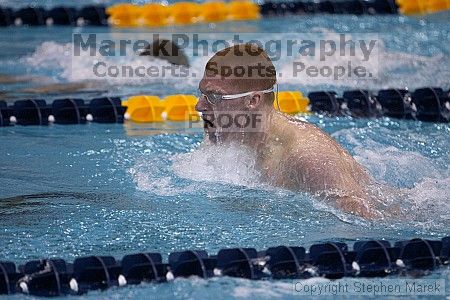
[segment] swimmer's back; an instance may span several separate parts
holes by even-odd
[[[340,189],[344,190],[362,187],[369,182],[369,176],[363,167],[342,147],[329,135],[316,126],[310,123],[297,120],[281,115],[274,135],[283,137],[282,144],[282,154],[279,163],[287,164],[291,174],[284,174],[286,184],[290,187],[296,186],[300,188],[305,188],[313,192],[331,189]]]

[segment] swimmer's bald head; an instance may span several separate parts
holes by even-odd
[[[259,91],[272,88],[276,83],[276,70],[271,60],[263,49],[256,45],[257,44],[241,44],[226,48],[216,53],[206,64],[204,76],[199,85],[200,89],[205,92],[214,92],[222,94],[235,94],[253,91]]]

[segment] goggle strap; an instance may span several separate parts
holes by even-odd
[[[273,92],[274,87],[270,87],[272,88],[260,91],[254,91],[237,94],[227,95],[222,95],[222,100],[228,100],[235,99],[246,96],[251,95],[251,94],[256,92],[267,93]]]

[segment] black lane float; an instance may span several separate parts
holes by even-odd
[[[24,7],[16,10],[6,7],[0,7],[0,26],[50,26],[55,25],[78,26],[104,26],[108,25],[107,20],[108,17],[105,11],[105,7],[98,5],[91,5],[80,8],[58,6],[48,10],[42,7]]]
[[[323,0],[321,1],[268,1],[261,5],[261,15],[266,16],[295,15],[308,14],[351,14],[358,15],[367,14],[371,15],[384,14],[398,14],[398,6],[394,0],[349,0],[337,1]]]
[[[385,116],[400,119],[410,119],[429,122],[450,122],[450,90],[446,92],[441,88],[433,87],[424,87],[411,92],[406,89],[389,89],[381,90],[376,94],[370,91],[364,90],[359,90],[345,91],[341,98],[334,91],[322,91],[309,93],[308,97],[310,101],[311,111],[318,113],[332,116],[345,115],[356,117],[378,117]]]
[[[450,122],[450,91],[445,92],[442,88],[425,87],[411,92],[406,89],[391,89],[381,90],[376,93],[365,90],[355,90],[345,91],[341,97],[335,91],[320,91],[308,93],[310,112],[331,116],[349,116],[357,118],[374,118],[384,116],[399,119],[417,120],[427,122]],[[83,124],[87,122],[108,123],[123,123],[127,107],[122,105],[121,97],[103,97],[86,100],[74,98],[55,99],[49,106],[44,99],[33,99],[19,100],[8,106],[6,102],[0,100],[0,126],[7,126],[15,124],[22,125],[47,125],[52,123],[61,124]]]
[[[0,26],[50,26],[54,25],[77,26],[104,26],[108,25],[108,16],[106,12],[107,8],[100,5],[91,5],[80,8],[59,6],[50,9],[46,9],[42,7],[24,7],[15,10],[7,7],[0,7]],[[358,15],[367,14],[371,15],[382,14],[398,14],[398,7],[395,0],[348,0],[334,1],[326,0],[318,1],[306,0],[304,1],[268,1],[260,5],[260,14],[263,16],[276,16],[310,14],[351,14]]]
[[[0,101],[0,126],[7,126],[15,123],[21,125],[47,125],[51,123],[62,124],[82,124],[87,122],[108,123],[123,123],[126,107],[122,106],[121,101],[119,97],[103,97],[91,99],[87,105],[83,99],[69,98],[54,100],[52,104],[48,105],[45,100],[39,99],[16,100],[12,106],[8,106],[5,101]]]
[[[55,258],[30,261],[18,267],[12,262],[0,261],[0,294],[24,293],[39,296],[81,295],[93,290],[104,290],[111,287],[118,287],[143,283],[159,283],[173,280],[178,277],[189,277],[194,276],[206,279],[215,276],[225,276],[257,280],[266,279],[305,279],[313,277],[324,277],[330,279],[349,277],[426,276],[437,269],[450,265],[450,237],[446,237],[441,240],[416,239],[400,241],[393,244],[385,240],[371,240],[354,242],[352,251],[347,244],[339,242],[329,242],[312,245],[307,253],[304,247],[294,246],[284,246],[272,247],[260,252],[253,248],[236,248],[220,250],[217,255],[210,255],[204,250],[188,250],[169,254],[168,262],[164,262],[160,253],[139,253],[124,256],[122,260],[117,260],[111,256],[92,256],[76,258],[73,263],[67,263],[64,259]]]

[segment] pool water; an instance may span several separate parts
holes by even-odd
[[[383,238],[392,241],[417,237],[435,239],[450,235],[450,125],[426,123],[381,118],[377,119],[326,118],[315,116],[297,116],[320,126],[340,142],[379,182],[401,189],[406,196],[398,199],[406,207],[407,218],[372,222],[348,215],[325,205],[309,195],[275,188],[260,183],[250,154],[238,147],[216,148],[202,148],[203,135],[200,127],[187,131],[181,123],[149,124],[93,124],[72,126],[26,127],[17,126],[0,128],[0,240],[2,259],[22,263],[27,260],[48,257],[59,257],[70,260],[83,255],[113,255],[118,258],[126,254],[142,251],[159,251],[166,257],[170,252],[187,249],[204,249],[213,254],[225,247],[254,247],[259,250],[282,244],[307,246],[325,240],[351,242],[363,239]],[[364,17],[340,16],[303,16],[237,24],[219,24],[214,30],[233,32],[308,32],[312,29],[325,35],[336,35],[340,32],[377,33],[382,40],[379,79],[371,81],[346,80],[317,83],[306,78],[287,78],[280,81],[280,90],[299,89],[304,92],[329,88],[340,91],[350,88],[370,88],[439,86],[450,89],[450,52],[448,23],[394,16]],[[27,94],[23,89],[44,84],[77,82],[85,79],[84,63],[68,71],[64,49],[71,40],[72,28],[0,28],[0,73],[21,76],[33,75],[35,80],[1,85],[3,95],[8,102]],[[294,298],[292,281],[252,281],[229,278],[179,279],[167,284],[149,284],[89,293],[85,298],[180,298]],[[174,86],[172,81],[152,81],[134,82],[121,79],[98,83],[98,89],[73,93],[77,96],[87,98],[99,95],[112,95],[194,93],[197,82],[188,82],[183,86]],[[442,269],[429,277],[450,279],[449,269]],[[114,32],[118,30],[104,28],[84,28],[85,32]],[[202,58],[191,62],[194,69],[202,70],[205,62]],[[205,24],[188,30],[213,30]],[[38,95],[50,100],[58,95]],[[283,69],[283,60],[276,66]]]
[[[83,90],[72,95],[87,98],[103,94],[126,96],[142,93],[162,96],[175,93],[195,93],[198,87],[198,78],[176,81],[172,78],[138,78],[122,77],[100,80],[92,71],[93,65],[100,59],[109,63],[134,66],[147,65],[149,59],[135,55],[107,58],[82,55],[77,57],[71,56],[72,34],[79,33],[84,34],[97,33],[99,39],[109,39],[115,41],[127,38],[149,40],[152,33],[202,33],[202,38],[210,34],[210,39],[224,37],[213,33],[219,32],[230,38],[233,33],[240,33],[242,38],[248,40],[254,38],[263,42],[274,38],[283,41],[290,39],[317,41],[319,39],[339,41],[339,34],[346,34],[347,39],[377,39],[377,57],[371,56],[369,61],[363,64],[369,71],[377,75],[376,79],[359,79],[344,77],[337,80],[319,80],[302,72],[294,76],[287,75],[286,68],[292,68],[293,61],[301,61],[318,66],[322,66],[319,56],[298,58],[294,55],[282,58],[274,62],[278,72],[284,71],[284,76],[278,80],[280,90],[300,90],[305,94],[311,91],[328,89],[340,92],[347,89],[361,88],[375,90],[386,88],[400,88],[407,87],[412,90],[429,85],[450,89],[449,79],[450,75],[450,45],[444,41],[449,39],[448,21],[441,17],[434,19],[430,17],[424,20],[399,16],[383,16],[307,15],[278,18],[266,18],[256,22],[227,22],[213,25],[204,24],[163,28],[153,30],[137,29],[120,29],[96,27],[58,27],[54,28],[40,27],[26,29],[13,27],[1,28],[0,43],[3,47],[0,56],[0,75],[18,75],[17,83],[2,84],[1,98],[10,99],[30,96],[30,89],[46,85],[87,82],[92,83]],[[199,56],[189,57],[191,68],[196,74],[202,74],[206,63],[211,54],[207,57]],[[346,66],[348,58],[355,66],[361,61],[360,57],[332,57],[331,65],[338,64]],[[61,95],[50,93],[44,97],[50,100]],[[157,61],[159,67],[170,65],[163,61]],[[187,49],[187,53],[193,53],[191,42]]]

